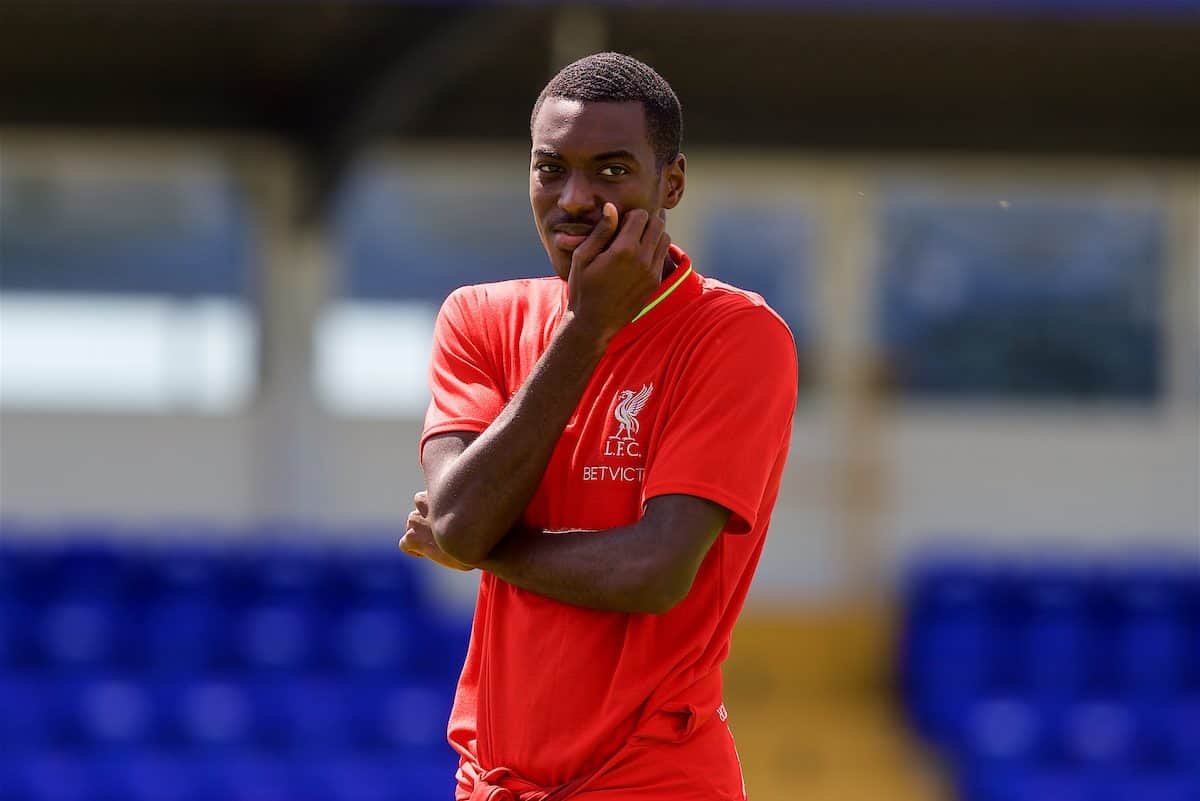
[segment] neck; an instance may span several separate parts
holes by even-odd
[[[677,265],[673,260],[670,254],[668,254],[664,261],[661,280],[665,281],[675,269]]]

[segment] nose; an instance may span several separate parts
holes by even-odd
[[[568,174],[558,199],[558,206],[567,214],[573,217],[586,215],[596,207],[597,199],[586,176],[577,171]]]

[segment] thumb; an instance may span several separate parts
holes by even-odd
[[[615,204],[606,201],[602,210],[602,217],[584,241],[572,252],[572,271],[586,267],[610,242],[617,229],[618,213]]]

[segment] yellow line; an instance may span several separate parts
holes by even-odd
[[[635,322],[649,312],[667,298],[670,294],[676,290],[692,271],[692,267],[690,265],[687,270],[671,285],[669,289],[656,299],[647,305],[635,316],[631,322]]]

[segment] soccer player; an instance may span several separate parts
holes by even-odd
[[[457,801],[741,801],[746,793],[722,698],[720,667],[761,552],[787,452],[797,388],[796,346],[785,324],[759,296],[702,276],[665,232],[666,211],[680,204],[685,188],[680,105],[671,87],[652,68],[628,56],[605,52],[574,62],[549,81],[532,109],[529,190],[534,220],[556,276],[465,287],[449,295],[438,316],[431,372],[432,395],[419,448],[428,491],[417,494],[401,549],[452,568],[482,570],[470,644],[449,722],[448,739],[460,756]]]

